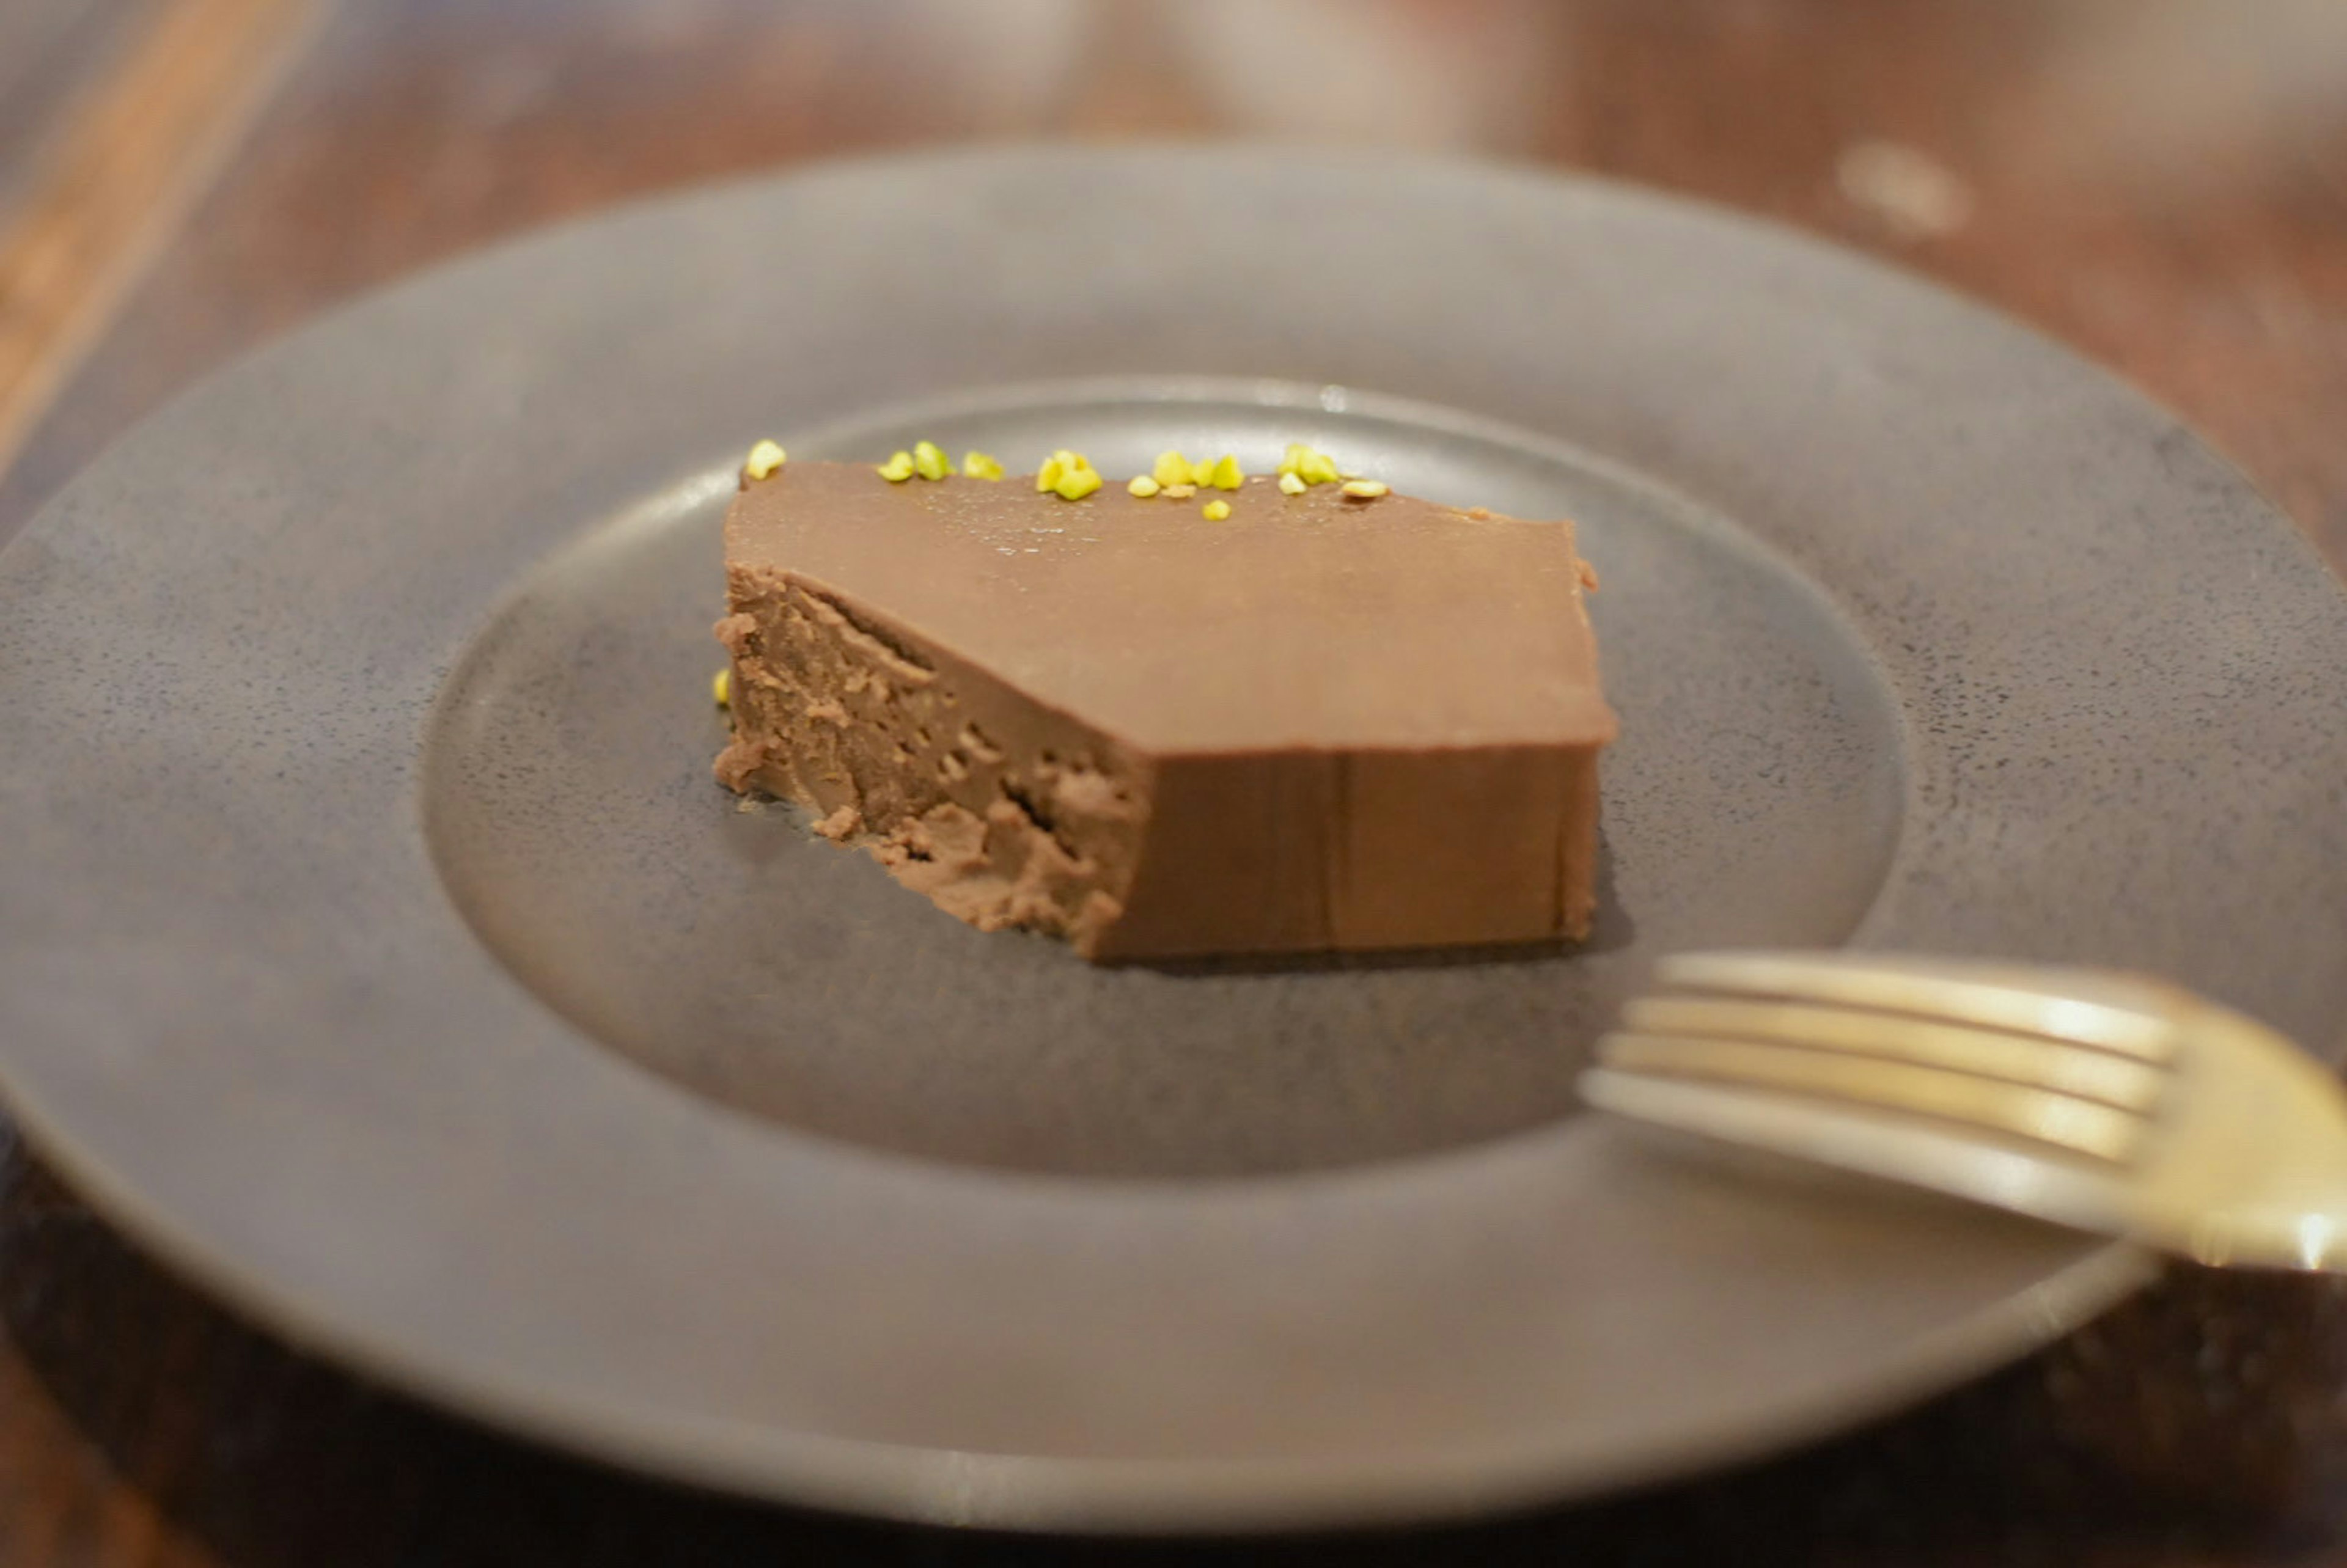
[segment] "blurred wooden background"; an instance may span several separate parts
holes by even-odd
[[[221,361],[364,288],[499,235],[671,185],[835,153],[974,137],[1276,137],[1475,153],[1639,179],[1793,222],[1943,280],[2069,341],[2185,414],[2347,564],[2347,5],[2333,0],[0,0],[0,541],[130,422]],[[2049,1354],[1893,1423],[1744,1475],[1476,1532],[1216,1552],[968,1540],[784,1515],[618,1478],[459,1427],[294,1357],[172,1282],[46,1175],[0,1123],[0,1565],[1144,1561],[2172,1564],[2347,1563],[2347,1292],[2319,1282],[2183,1276]]]

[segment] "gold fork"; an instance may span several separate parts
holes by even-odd
[[[1886,956],[1747,952],[1691,955],[1665,961],[1658,992],[1631,1003],[1580,1083],[1585,1101],[1605,1111],[1725,1142],[1922,1186],[2159,1248],[2205,1264],[2347,1271],[2347,1095],[2332,1073],[2269,1029],[2169,984],[2110,973]]]

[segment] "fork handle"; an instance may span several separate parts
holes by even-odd
[[[2113,1200],[2108,1178],[2015,1150],[1991,1146],[1909,1122],[1892,1123],[1807,1102],[1735,1089],[1593,1068],[1579,1080],[1582,1096],[1590,1105],[1614,1114],[1717,1141],[1941,1193],[2097,1235],[2125,1235],[2127,1217]]]

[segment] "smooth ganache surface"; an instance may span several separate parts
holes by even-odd
[[[809,805],[826,837],[863,843],[904,883],[973,925],[1051,932],[1093,959],[1488,943],[1583,937],[1594,908],[1598,752],[1615,735],[1582,595],[1594,582],[1567,523],[1525,521],[1391,495],[1358,501],[1325,484],[1293,496],[1260,477],[1226,494],[1140,498],[1114,483],[1071,502],[1022,478],[887,481],[866,465],[794,461],[743,486],[724,523],[729,611],[715,630],[732,656],[733,739],[715,764],[720,781]],[[1226,519],[1201,515],[1212,498],[1228,503]]]

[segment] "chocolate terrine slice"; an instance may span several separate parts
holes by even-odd
[[[1268,477],[1184,498],[1136,496],[1113,482],[1071,501],[1021,478],[889,481],[866,465],[797,461],[745,482],[724,524],[733,740],[716,763],[723,784],[805,804],[827,837],[864,842],[901,881],[973,925],[1056,933],[1094,960],[1512,942],[1583,937],[1593,913],[1600,751],[1615,735],[1582,596],[1593,581],[1567,522],[1525,521],[1391,495],[1357,499],[1331,483],[1286,493]]]

